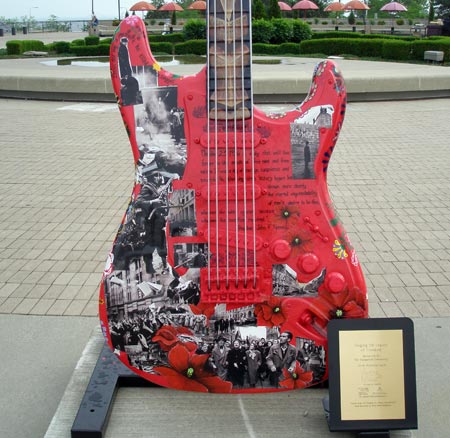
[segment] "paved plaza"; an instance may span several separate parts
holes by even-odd
[[[116,104],[103,104],[0,100],[0,144],[2,156],[0,178],[1,220],[0,243],[0,312],[6,314],[76,316],[96,317],[97,313],[97,294],[104,264],[131,193],[134,171],[131,150]],[[450,99],[356,103],[349,104],[345,124],[330,165],[329,185],[336,207],[357,250],[366,278],[372,317],[425,317],[450,316],[450,158],[448,154]]]

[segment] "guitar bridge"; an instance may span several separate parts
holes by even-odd
[[[261,268],[256,268],[256,272],[253,268],[239,268],[237,272],[236,269],[216,268],[212,267],[209,271],[207,268],[201,270],[200,276],[201,290],[201,301],[207,303],[224,303],[255,304],[263,301],[263,297],[268,293],[264,290],[263,271]]]

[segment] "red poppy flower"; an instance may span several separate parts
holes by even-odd
[[[307,331],[309,331],[311,336],[315,336],[325,342],[327,335],[327,325],[330,320],[340,318],[362,318],[367,317],[367,311],[364,294],[359,289],[355,288],[336,293],[325,290],[320,290],[318,298],[310,301],[308,306],[309,310],[303,311],[298,320],[301,326]]]
[[[278,326],[282,325],[286,320],[286,310],[284,305],[284,301],[281,297],[271,296],[268,300],[262,303],[256,304],[254,312],[256,316],[258,321],[258,325],[269,326],[269,327]]]
[[[323,305],[323,309],[328,311],[329,319],[344,318],[362,318],[366,316],[366,311],[365,298],[362,292],[357,288],[353,288],[350,290],[346,290],[340,293],[335,293],[325,290],[320,291],[318,303]]]
[[[283,369],[283,373],[284,379],[280,381],[280,385],[284,388],[292,390],[293,389],[302,389],[307,387],[312,382],[313,376],[313,372],[306,372],[300,365],[297,361],[293,373],[290,373],[287,369]]]
[[[205,315],[209,320],[214,313],[215,309],[215,304],[209,304],[200,302],[196,305],[190,304],[190,308],[192,312],[196,315]]]
[[[294,226],[297,224],[301,214],[297,206],[287,205],[284,204],[275,209],[276,224],[283,224],[283,226],[288,227],[289,225]]]
[[[210,355],[198,355],[190,353],[183,345],[177,345],[170,350],[168,355],[169,367],[155,367],[154,370],[164,376],[169,380],[169,386],[176,389],[184,390],[188,390],[200,392],[227,393],[231,392],[232,384],[221,379],[210,372],[205,370],[205,365]]]
[[[163,325],[156,333],[153,337],[151,341],[159,343],[160,348],[165,351],[169,351],[175,346],[179,344],[183,344],[189,351],[196,351],[197,345],[194,340],[194,335],[191,330],[185,327],[175,327],[167,325]]]
[[[297,226],[296,229],[289,232],[287,236],[287,239],[293,251],[297,250],[301,252],[311,252],[313,249],[312,235],[309,231],[300,229]]]

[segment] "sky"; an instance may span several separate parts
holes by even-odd
[[[34,19],[39,21],[48,19],[51,15],[55,15],[59,20],[74,19],[81,19],[86,20],[91,18],[92,1],[94,5],[94,11],[98,19],[112,19],[118,17],[119,4],[120,4],[121,16],[123,18],[125,11],[139,0],[21,0],[17,1],[5,0],[1,0],[0,15],[8,19],[15,18],[19,18],[31,15]]]

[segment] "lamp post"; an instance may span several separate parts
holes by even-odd
[[[91,14],[94,15],[94,0],[92,0],[91,3]]]
[[[120,0],[118,0],[118,19],[120,22],[120,13],[121,9],[120,4]]]
[[[39,7],[37,6],[33,6],[29,8],[29,17],[27,29],[29,33],[30,30],[31,18],[31,13],[32,9],[38,9]]]

